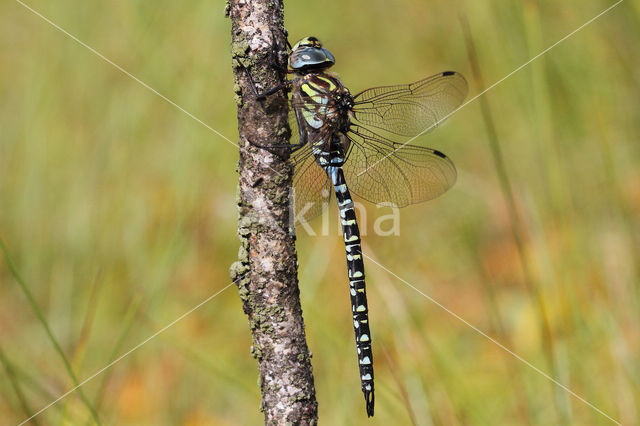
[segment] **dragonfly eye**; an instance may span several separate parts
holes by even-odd
[[[304,73],[316,70],[320,70],[328,68],[335,64],[335,60],[332,54],[327,49],[323,48],[321,43],[316,37],[305,37],[294,46],[289,57],[289,65],[295,72]]]

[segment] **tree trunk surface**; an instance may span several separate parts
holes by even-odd
[[[283,25],[283,4],[276,0],[231,0],[227,9],[232,25],[232,56],[238,114],[239,144],[239,219],[238,232],[241,244],[238,259],[231,268],[232,279],[236,282],[252,334],[252,354],[258,361],[265,424],[272,425],[290,424],[305,425],[317,423],[317,405],[309,350],[307,345],[298,288],[295,237],[290,229],[289,210],[289,194],[293,169],[290,162],[250,143],[266,146],[288,144],[290,134],[286,93],[279,92],[262,101],[257,100],[247,75],[248,70],[261,92],[277,86],[286,80],[287,43],[286,31]]]

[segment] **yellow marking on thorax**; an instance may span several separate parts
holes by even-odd
[[[329,89],[332,91],[336,89],[336,86],[331,79],[322,76],[318,76],[316,77],[320,79],[323,81],[327,82],[329,85]]]
[[[317,90],[309,83],[306,83],[301,86],[301,90],[308,95],[313,98],[316,96],[320,95],[321,93]]]

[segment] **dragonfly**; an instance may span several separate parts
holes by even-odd
[[[456,169],[449,157],[437,150],[407,143],[431,130],[460,107],[467,94],[468,86],[464,77],[457,72],[446,71],[409,84],[373,87],[352,95],[335,73],[327,71],[336,63],[333,55],[315,36],[302,39],[291,48],[288,63],[293,78],[260,94],[248,70],[248,75],[255,95],[261,100],[281,90],[290,92],[290,122],[298,131],[299,141],[285,146],[294,163],[293,192],[293,211],[297,221],[311,219],[320,214],[329,202],[332,186],[336,197],[346,253],[347,271],[361,386],[365,401],[367,417],[373,416],[375,399],[372,341],[369,320],[361,240],[351,192],[375,204],[386,203],[400,207],[433,199],[444,193],[456,182]]]

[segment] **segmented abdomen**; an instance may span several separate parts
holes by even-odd
[[[353,319],[362,390],[364,394],[368,416],[373,416],[374,407],[373,358],[371,346],[371,336],[369,327],[368,310],[366,294],[365,277],[360,236],[354,208],[354,204],[348,189],[341,166],[329,166],[325,168],[333,183],[339,210],[345,245]]]

